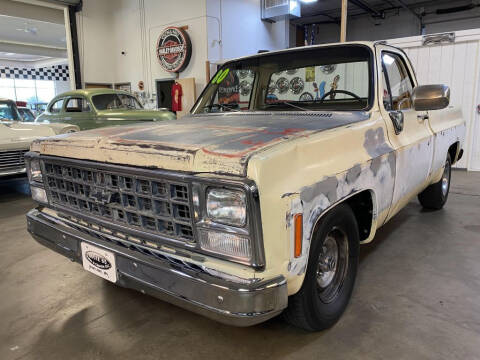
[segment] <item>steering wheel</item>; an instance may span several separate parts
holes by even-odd
[[[326,97],[330,95],[339,93],[348,95],[352,97],[356,100],[360,102],[364,101],[357,95],[349,91],[343,90],[331,90],[323,95],[321,99],[319,101],[321,104],[325,99]]]

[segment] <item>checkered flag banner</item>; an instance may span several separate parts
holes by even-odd
[[[32,68],[0,67],[0,78],[28,79],[43,80],[69,81],[69,71],[67,65],[57,65],[57,66],[38,68]]]

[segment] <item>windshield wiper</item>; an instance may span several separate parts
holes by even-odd
[[[281,101],[277,103],[268,104],[268,107],[272,106],[274,107],[278,105],[282,105],[285,104],[297,109],[304,111],[309,111],[308,109],[301,107],[289,102],[283,101]]]
[[[227,104],[210,104],[212,105],[207,105],[203,107],[203,109],[207,109],[205,108],[211,109],[215,107],[217,107],[221,109],[226,110],[233,112],[240,112],[240,110],[239,109],[235,109]],[[231,104],[234,106],[238,106],[238,104]]]

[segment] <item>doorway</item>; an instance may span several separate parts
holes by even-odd
[[[172,98],[171,93],[172,87],[175,82],[174,80],[157,80],[156,83],[157,104],[157,108],[166,108],[170,110],[171,112],[172,106]]]

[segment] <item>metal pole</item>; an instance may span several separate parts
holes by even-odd
[[[341,27],[340,38],[340,42],[345,42],[346,40],[347,20],[347,14],[348,4],[348,0],[342,0],[341,13]]]
[[[70,17],[69,10],[68,6],[64,6],[64,17],[66,37],[67,51],[68,66],[69,70],[70,87],[71,91],[76,89],[75,68],[72,45],[71,31],[70,22]]]

